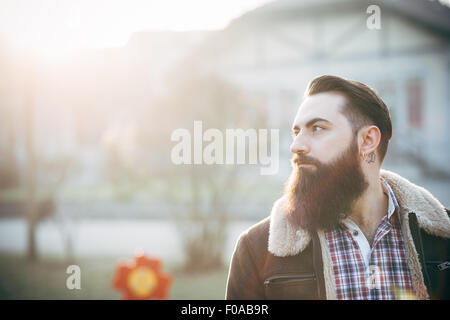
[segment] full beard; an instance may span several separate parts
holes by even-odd
[[[323,164],[317,160],[306,156],[295,154],[292,160],[293,170],[287,182],[285,191],[286,199],[285,207],[288,220],[296,229],[302,229],[313,232],[319,229],[323,229],[327,230],[335,228],[338,224],[340,219],[350,213],[353,203],[361,196],[368,186],[358,158],[358,148],[355,138],[346,150],[335,160],[328,164]],[[315,165],[315,170],[310,167],[298,167],[299,161],[307,161]]]

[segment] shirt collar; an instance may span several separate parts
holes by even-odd
[[[387,182],[384,178],[381,178],[382,183],[384,191],[388,196],[388,219],[390,219],[396,208],[397,206],[398,208],[398,203],[395,196],[391,188]]]

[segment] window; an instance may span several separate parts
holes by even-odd
[[[408,118],[409,126],[414,128],[418,128],[422,127],[423,121],[423,85],[421,80],[417,79],[413,79],[408,81],[407,86],[408,112]]]

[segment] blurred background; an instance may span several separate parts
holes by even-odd
[[[293,0],[185,1],[167,0],[137,1],[0,0],[0,299],[118,299],[121,295],[110,286],[117,262],[133,259],[136,249],[163,261],[163,270],[175,276],[170,299],[223,299],[229,263],[238,235],[251,225],[269,215],[272,203],[282,195],[283,185],[290,172],[291,125],[307,84],[316,75],[333,74],[364,82],[376,90],[390,109],[394,131],[384,166],[426,188],[446,206],[450,206],[450,12],[448,1],[412,0],[382,1],[332,0]],[[175,143],[170,138],[174,129],[185,128],[193,132],[193,120],[201,120],[204,128],[280,129],[280,171],[272,176],[261,175],[259,165],[174,165],[169,155]],[[67,290],[66,269],[72,263],[81,267],[81,290]],[[369,4],[380,7],[380,29],[368,28]]]

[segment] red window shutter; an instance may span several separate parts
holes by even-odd
[[[417,79],[409,81],[407,86],[408,100],[409,122],[410,127],[417,128],[422,127],[423,121],[423,85],[421,81]]]

